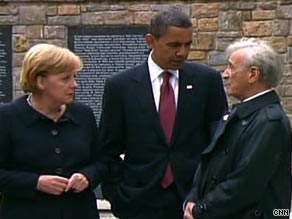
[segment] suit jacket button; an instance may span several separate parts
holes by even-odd
[[[62,174],[63,173],[63,169],[62,168],[58,168],[55,170],[56,174]]]
[[[60,147],[56,147],[55,149],[55,153],[58,154],[62,153],[61,152],[61,148]]]
[[[58,135],[58,131],[56,129],[52,129],[54,130],[51,130],[51,134],[54,136]]]
[[[261,216],[262,211],[261,213],[261,211],[257,209],[257,210],[254,211],[254,215],[257,217]]]

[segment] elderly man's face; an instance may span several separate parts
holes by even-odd
[[[228,60],[228,65],[224,72],[223,71],[222,76],[226,81],[226,90],[228,95],[236,98],[240,100],[242,100],[248,97],[249,90],[250,84],[248,83],[249,77],[249,68],[245,68],[243,67],[247,56],[247,50],[245,49],[241,49],[236,51],[231,54]]]

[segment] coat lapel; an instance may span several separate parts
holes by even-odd
[[[220,121],[218,125],[214,135],[211,142],[207,147],[202,153],[203,154],[207,154],[212,151],[216,144],[218,140],[223,134],[225,130],[226,127],[234,117],[235,116],[235,112],[232,114],[228,115],[228,114],[223,116],[223,117]],[[227,116],[228,118],[225,117]]]

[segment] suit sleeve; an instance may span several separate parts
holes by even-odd
[[[207,111],[206,124],[210,124],[209,125],[210,136],[213,136],[219,121],[224,113],[228,108],[227,98],[224,89],[222,78],[220,72],[215,71],[215,74],[209,74],[211,75],[209,87],[209,94],[208,98],[207,107],[206,106]]]
[[[116,86],[110,78],[105,84],[103,99],[102,112],[100,122],[100,139],[102,147],[103,154],[105,155],[105,161],[109,168],[110,173],[108,177],[101,186],[102,192],[106,199],[111,200],[115,189],[122,175],[123,168],[122,164],[122,160],[120,156],[124,151],[124,131],[123,107],[121,97],[121,92],[117,85]]]

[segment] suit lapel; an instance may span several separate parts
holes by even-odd
[[[189,108],[190,104],[187,104],[191,102],[190,99],[194,97],[195,93],[195,85],[194,80],[195,82],[195,77],[194,75],[189,73],[190,72],[186,70],[186,66],[179,71],[179,81],[178,100],[176,118],[172,139],[172,143],[174,143],[176,138],[179,133],[181,129],[179,128],[185,126],[185,122],[183,118],[186,112],[187,113],[191,111],[187,108]]]
[[[165,141],[164,133],[160,123],[158,112],[157,112],[154,99],[150,77],[150,76],[147,63],[146,61],[138,70],[137,68],[137,72],[133,78],[136,84],[135,83],[136,88],[135,89],[136,93],[139,98],[138,99],[139,103],[142,108],[141,112],[145,112],[145,119],[149,119],[153,126],[157,131],[157,132],[163,141]]]

